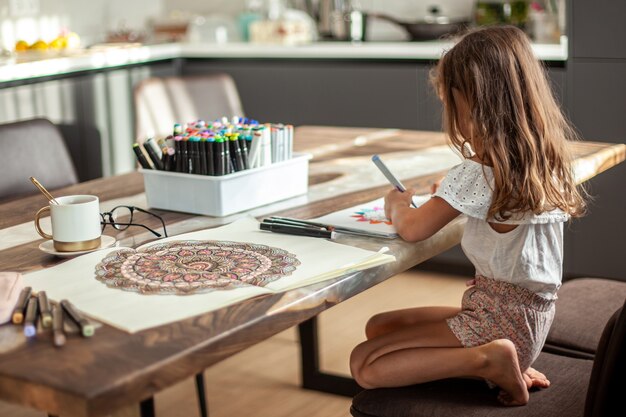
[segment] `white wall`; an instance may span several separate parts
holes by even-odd
[[[233,19],[245,8],[246,0],[0,0],[0,46],[10,49],[14,47],[16,41],[22,39],[30,43],[40,38],[47,41],[54,39],[63,28],[78,33],[84,46],[104,41],[107,31],[118,29],[122,27],[135,30],[143,30],[151,18],[184,14],[219,15]],[[400,19],[411,20],[418,20],[423,18],[429,6],[439,5],[442,13],[450,17],[471,16],[474,0],[352,0],[367,11],[383,12]],[[390,23],[374,19],[370,24],[370,32],[376,40],[387,40],[402,39],[406,37],[404,30]],[[285,4],[301,4],[305,2],[296,0],[285,0]],[[267,4],[271,0],[260,0]],[[315,5],[320,0],[314,0]]]
[[[352,0],[352,3],[360,7],[364,11],[384,13],[396,18],[409,21],[419,21],[428,13],[429,6],[438,5],[442,14],[451,18],[472,17],[474,0]],[[247,0],[212,0],[208,1],[190,0],[163,0],[165,13],[190,12],[205,15],[223,15],[234,19],[245,7]],[[405,30],[394,24],[378,19],[370,19],[368,29],[369,39],[378,40],[404,40],[408,38]],[[304,4],[303,0],[283,0],[286,5],[293,5]],[[279,0],[261,0],[267,5],[272,1],[281,1]],[[319,4],[319,0],[313,0],[313,4]]]
[[[143,29],[148,20],[163,13],[163,0],[0,0],[0,45],[11,50],[17,40],[22,39],[31,43],[41,38],[46,41],[54,39],[63,28],[78,33],[84,46],[103,41],[107,30],[119,29],[121,25],[131,29]]]

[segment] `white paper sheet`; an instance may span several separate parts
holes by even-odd
[[[132,333],[138,331],[176,321],[217,309],[255,296],[298,287],[334,277],[346,272],[393,261],[395,257],[327,241],[323,239],[271,233],[258,230],[258,222],[250,218],[245,218],[223,227],[199,231],[159,240],[151,244],[179,240],[221,240],[258,243],[282,248],[296,255],[302,263],[293,274],[272,283],[263,288],[251,286],[232,290],[219,290],[207,293],[190,295],[147,295],[109,287],[95,278],[95,267],[107,254],[121,248],[112,248],[89,253],[56,266],[24,275],[24,284],[32,286],[34,291],[45,290],[51,300],[68,299],[86,314],[98,320]]]
[[[338,227],[344,227],[353,230],[379,234],[387,237],[394,238],[398,236],[397,232],[390,220],[385,217],[384,208],[384,198],[380,198],[375,200],[361,204],[320,217],[310,220],[312,221]],[[414,204],[418,207],[430,199],[430,195],[415,195],[413,198]]]

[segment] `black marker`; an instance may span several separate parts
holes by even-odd
[[[158,170],[164,170],[164,168],[163,164],[161,160],[154,150],[152,146],[147,143],[143,144],[144,149],[148,155],[153,164],[154,168]]]
[[[334,232],[317,228],[306,227],[281,224],[266,222],[262,222],[264,223],[260,223],[260,229],[271,232],[289,234],[303,236],[324,238],[333,239],[335,235]]]
[[[135,154],[138,161],[142,168],[147,169],[152,169],[151,165],[148,162],[140,148],[138,143],[134,143],[133,146],[133,150]]]
[[[95,328],[88,320],[81,316],[79,312],[75,308],[68,300],[62,300],[60,303],[64,311],[73,322],[80,328],[82,336],[87,337],[92,336],[95,332]]]
[[[212,137],[208,137],[204,145],[206,149],[206,155],[207,175],[215,175],[214,160],[214,149],[215,139]]]
[[[52,316],[50,308],[50,305],[48,301],[47,294],[43,291],[39,291],[37,295],[38,302],[41,319],[42,327],[46,328],[50,328],[52,325]]]
[[[207,166],[207,144],[206,146],[207,141],[205,137],[201,138],[199,142],[198,141],[199,151],[199,160],[200,172],[198,172],[202,175],[208,175]]]
[[[27,305],[32,291],[32,287],[24,287],[21,291],[16,304],[13,311],[12,318],[12,322],[15,324],[21,324],[24,320],[24,316]]]
[[[183,165],[182,160],[183,162],[182,143],[182,139],[179,135],[174,138],[175,160],[175,171],[178,172],[183,172]]]
[[[242,136],[237,134],[239,147],[241,151],[241,155],[243,164],[243,168],[241,169],[249,169],[248,160],[248,154],[247,143],[246,139]]]
[[[225,156],[224,145],[225,145],[223,137],[216,137],[214,144],[215,173],[214,175],[219,176],[225,175],[226,172],[225,167]]]

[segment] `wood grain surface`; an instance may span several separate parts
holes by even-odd
[[[20,345],[11,351],[0,354],[0,398],[63,416],[103,416],[129,407],[161,390],[197,373],[215,363],[311,317],[460,242],[464,223],[463,219],[457,219],[427,241],[411,244],[399,240],[381,241],[357,237],[343,238],[339,241],[368,249],[388,245],[397,262],[288,292],[259,297],[181,321],[131,334],[103,325],[93,338],[69,338],[67,345],[61,349],[54,349],[47,333],[38,334],[37,340]],[[446,144],[442,133],[393,130],[316,127],[296,128],[295,150],[311,152],[314,156],[311,164],[324,164],[340,158],[360,157],[373,154],[424,149]],[[120,176],[100,179],[59,190],[62,194],[77,193],[97,194],[102,201],[140,193],[144,190],[141,174],[132,173]],[[315,217],[379,197],[390,186],[382,186],[345,194],[281,211],[281,215],[304,218]],[[28,271],[50,266],[64,261],[39,252],[37,240],[0,251],[0,270]],[[597,174],[624,160],[626,153],[626,146],[585,142],[572,145],[576,158]],[[0,204],[0,230],[31,221],[34,213],[46,203],[39,194]],[[426,193],[432,182],[444,175],[445,170],[405,181],[405,184]],[[195,216],[158,210],[168,225],[183,222]],[[150,235],[140,230],[129,230],[122,235],[127,239],[136,235],[138,244],[150,239]],[[322,184],[332,178],[332,173],[311,178],[311,184]],[[146,219],[148,226],[158,228],[158,222]]]

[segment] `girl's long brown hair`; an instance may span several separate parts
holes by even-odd
[[[520,29],[510,26],[494,26],[471,31],[443,56],[431,74],[431,80],[444,104],[444,128],[453,146],[463,153],[466,141],[470,143],[483,163],[492,167],[495,181],[493,199],[487,217],[504,220],[514,213],[532,212],[536,214],[558,208],[575,217],[582,215],[585,208],[584,199],[575,185],[568,142],[577,139],[577,135],[561,111],[554,97],[543,67],[535,57],[527,37]],[[463,137],[459,125],[459,111],[452,89],[458,90],[468,103],[472,129],[471,138]]]

